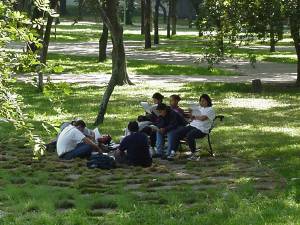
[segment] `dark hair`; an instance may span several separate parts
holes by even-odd
[[[77,127],[78,126],[84,128],[86,127],[86,125],[84,121],[82,120],[76,120],[76,122],[75,120],[73,124],[75,124],[73,125]]]
[[[181,99],[182,98],[178,95],[174,94],[170,96],[170,98],[174,98],[175,100],[179,102]]]
[[[201,100],[203,98],[207,101],[208,105],[208,107],[211,107],[213,105],[212,102],[211,97],[210,99],[209,95],[205,94],[203,94],[201,95],[199,100]]]
[[[137,132],[139,129],[138,123],[136,121],[132,121],[130,122],[129,122],[128,126],[128,130],[131,132]]]
[[[168,108],[168,106],[166,104],[162,103],[158,104],[158,105],[156,109],[157,110],[167,110]]]
[[[154,93],[152,97],[152,98],[156,99],[160,101],[163,101],[164,97],[163,95],[157,92],[158,93]]]

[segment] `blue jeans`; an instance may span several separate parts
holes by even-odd
[[[174,151],[177,151],[178,148],[181,140],[184,138],[188,139],[187,140],[187,142],[192,153],[196,151],[196,139],[205,137],[207,134],[204,133],[200,130],[194,127],[190,126],[185,126],[187,127],[182,127],[177,130],[176,131],[174,134]]]
[[[164,154],[164,148],[165,134],[163,134],[158,131],[156,133],[156,143],[157,153],[160,154]],[[171,130],[165,135],[167,135],[168,143],[167,150],[167,154],[170,155],[172,150],[176,151],[175,150],[175,145],[174,147],[175,140],[175,136],[174,134],[176,130]]]
[[[66,153],[59,157],[62,159],[66,160],[70,160],[77,157],[82,158],[88,158],[90,157],[93,150],[92,146],[84,143],[81,143],[77,145],[75,149],[70,151]]]

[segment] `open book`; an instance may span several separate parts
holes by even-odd
[[[156,109],[157,105],[150,105],[149,103],[145,102],[141,102],[140,105],[144,108],[145,112],[151,114],[153,113],[157,116],[159,116],[159,114],[157,110]]]
[[[191,109],[191,112],[193,116],[200,116],[201,114],[200,108],[198,104],[189,104],[189,108]]]

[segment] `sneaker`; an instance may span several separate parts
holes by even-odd
[[[168,158],[168,156],[164,154],[162,155],[161,156],[162,161],[163,160],[167,160]]]
[[[170,161],[174,160],[175,155],[176,155],[175,151],[171,151],[170,155],[166,158]]]
[[[193,161],[197,161],[201,158],[195,155],[197,154],[193,153],[192,153],[190,157],[189,156],[188,160]]]

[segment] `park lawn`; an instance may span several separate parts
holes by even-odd
[[[239,48],[231,50],[228,54],[239,58],[249,59],[249,54],[255,55],[258,61],[264,61],[282,63],[297,64],[297,59],[294,48],[292,51],[277,51],[273,53],[269,52],[268,42],[259,41],[259,42],[250,43],[249,46]],[[57,31],[56,40],[54,37],[54,30],[52,33],[52,41],[59,42],[83,42],[98,41],[101,33],[101,25],[96,23],[90,23],[86,22],[82,24],[69,25],[63,24],[57,25]],[[178,35],[172,36],[170,40],[164,35],[160,35],[161,43],[162,44],[152,47],[153,50],[164,51],[172,51],[181,53],[198,54],[203,54],[206,45],[206,41],[204,37],[200,37],[186,33],[186,35]],[[142,48],[144,37],[137,32],[140,28],[137,26],[126,26],[124,32],[124,41],[134,41],[140,42]],[[279,42],[277,46],[289,46],[293,47],[293,43],[287,33],[285,39]],[[265,50],[250,49],[252,45],[255,49],[255,45],[266,45]]]
[[[182,75],[199,76],[203,75],[222,76],[235,76],[238,75],[234,72],[216,68],[210,69],[203,67],[195,65],[182,65],[168,64],[149,61],[141,60],[135,60],[127,59],[127,66],[130,73],[141,75]],[[72,73],[76,74],[95,73],[100,73],[111,74],[111,60],[101,63],[97,62],[97,56],[85,56],[58,54],[49,53],[48,59],[48,63],[50,67],[49,73],[57,72],[58,73]]]
[[[299,122],[296,118],[300,118],[300,90],[292,87],[286,88],[266,85],[263,94],[251,94],[251,86],[246,84],[206,84],[200,83],[178,84],[167,84],[162,82],[157,84],[137,84],[133,86],[124,86],[116,88],[109,104],[105,122],[100,126],[101,132],[111,134],[116,141],[121,135],[128,121],[133,120],[143,112],[139,105],[140,101],[150,99],[153,92],[160,91],[166,96],[177,92],[183,97],[182,106],[186,107],[188,102],[197,100],[201,93],[208,93],[212,96],[216,113],[225,115],[225,120],[213,131],[213,145],[217,155],[215,161],[204,157],[202,161],[194,162],[176,161],[170,164],[174,169],[177,164],[184,171],[198,177],[196,187],[208,187],[203,189],[196,189],[192,184],[183,182],[169,190],[163,188],[177,179],[173,171],[156,161],[151,169],[133,168],[118,169],[110,171],[85,169],[85,161],[78,160],[68,163],[60,162],[53,153],[48,153],[38,161],[31,159],[31,150],[24,147],[22,140],[8,124],[1,124],[0,129],[0,185],[0,224],[22,225],[27,224],[43,225],[62,224],[140,224],[159,225],[164,224],[177,225],[222,224],[226,225],[257,224],[299,224],[300,220],[299,139],[300,135]],[[43,130],[41,124],[46,121],[53,123],[69,120],[75,117],[83,118],[92,126],[104,88],[72,86],[70,96],[57,92],[63,99],[63,113],[58,114],[53,110],[55,102],[51,103],[46,96],[39,93],[28,84],[17,84],[17,92],[24,94],[24,100],[36,130],[49,141],[56,133],[48,134]],[[282,181],[284,187],[278,187],[274,190],[258,190],[254,188],[255,180],[243,169],[236,167],[243,161],[257,165],[257,176],[268,170]],[[222,183],[215,183],[212,177],[221,172],[225,177],[229,170],[233,174],[235,189],[230,188],[232,184]],[[198,141],[203,150],[207,149],[207,142]],[[217,163],[220,159],[223,163],[221,168]],[[2,216],[3,211],[6,216]]]

